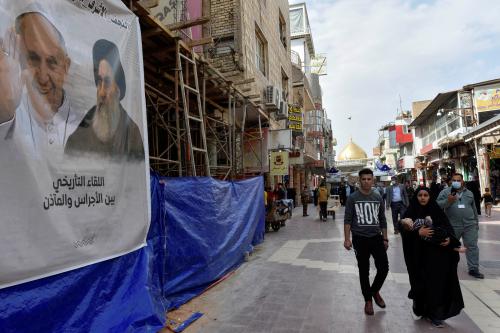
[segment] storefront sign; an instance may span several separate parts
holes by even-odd
[[[476,88],[474,91],[474,99],[475,107],[477,112],[482,112],[498,110],[500,109],[500,85],[489,85],[491,86],[486,86],[482,88]]]
[[[492,159],[496,159],[500,158],[500,149],[499,147],[495,147],[489,154],[489,157]]]
[[[470,92],[461,92],[459,93],[460,107],[463,108],[472,108],[472,96]]]
[[[302,125],[303,123],[302,110],[299,106],[289,105],[288,112],[288,128],[295,132],[302,132],[303,127]]]
[[[271,152],[270,155],[270,175],[273,176],[281,176],[288,175],[289,165],[289,152],[285,151],[281,151],[283,152]]]

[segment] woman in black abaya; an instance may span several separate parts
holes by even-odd
[[[443,320],[458,315],[464,306],[462,295],[457,274],[457,265],[459,261],[459,254],[457,250],[461,244],[454,236],[454,231],[445,214],[435,201],[430,199],[430,192],[428,188],[421,187],[417,189],[416,194],[413,198],[401,224],[404,256],[408,272],[411,287],[408,297],[413,299],[413,310],[416,315],[428,318],[435,327],[443,327]]]

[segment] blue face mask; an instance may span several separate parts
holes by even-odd
[[[456,189],[460,189],[461,187],[461,182],[457,181],[453,181],[451,185],[452,185],[452,188]]]

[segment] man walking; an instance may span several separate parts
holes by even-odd
[[[353,193],[347,200],[344,221],[344,247],[349,251],[353,246],[358,264],[360,285],[365,302],[364,312],[368,315],[374,315],[372,297],[380,308],[385,308],[385,303],[379,292],[384,282],[389,270],[387,252],[388,245],[387,232],[387,224],[381,197],[377,191],[372,191],[373,177],[373,171],[366,168],[359,171],[359,176],[361,185],[359,190]],[[371,287],[369,282],[370,256],[373,256],[377,272]]]
[[[304,186],[303,190],[301,193],[301,201],[303,208],[303,217],[308,216],[307,212],[308,204],[310,199],[309,194],[309,190],[308,192],[307,186]]]
[[[478,216],[473,193],[464,187],[463,174],[455,173],[452,177],[452,183],[451,187],[442,190],[438,197],[437,203],[443,208],[454,230],[457,239],[463,238],[464,245],[467,249],[466,255],[469,274],[476,278],[483,279],[484,275],[479,272],[479,250],[477,245],[478,241]]]
[[[405,186],[409,201],[411,201],[415,193],[415,190],[412,185],[410,180],[408,180],[405,182]]]
[[[395,234],[399,233],[398,225],[399,221],[403,217],[406,210],[409,205],[409,201],[407,192],[405,186],[399,183],[397,177],[393,177],[391,185],[387,188],[386,193],[386,197],[387,207],[391,207],[392,219]]]
[[[346,191],[346,187],[343,181],[342,181],[340,185],[339,190],[340,202],[342,207],[346,205],[345,204],[347,199]]]
[[[442,185],[445,180],[443,177],[441,185],[437,183],[437,176],[433,176],[432,181],[430,186],[430,190],[431,200],[437,200],[438,197],[440,193],[444,188],[444,186]]]
[[[320,187],[318,191],[318,200],[320,207],[320,219],[326,221],[327,221],[327,207],[328,195],[328,191],[326,187],[326,184],[323,182]]]

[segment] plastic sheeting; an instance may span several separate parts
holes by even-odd
[[[176,308],[200,293],[212,282],[220,278],[243,262],[245,252],[252,252],[252,246],[263,241],[265,219],[264,212],[263,179],[260,177],[234,182],[219,181],[211,178],[199,177],[195,178],[164,178],[163,195],[163,211],[165,215],[166,231],[166,251],[163,292],[169,303],[169,308]],[[152,220],[153,226],[161,222]]]
[[[162,283],[159,265],[163,263],[165,249],[158,246],[160,239],[164,239],[165,231],[159,228],[162,224],[156,224],[151,226],[148,236],[148,246],[123,256],[46,278],[0,290],[0,332],[26,333],[33,332],[146,332],[156,332],[163,327],[165,315],[168,304],[162,295]],[[152,174],[151,179],[152,209],[152,221],[161,214],[159,198],[162,189],[157,186],[158,178]],[[160,252],[153,255],[153,251]]]
[[[61,274],[0,290],[0,329],[1,333],[58,332],[156,332],[163,326],[164,310],[148,291],[149,280],[148,269],[149,251],[147,247],[123,256],[96,264]]]
[[[152,217],[147,247],[120,257],[57,275],[0,290],[0,333],[80,332],[156,332],[163,326],[165,310],[179,306],[202,292],[209,285],[243,262],[244,253],[263,240],[264,231],[263,178],[256,178],[232,183],[219,181],[208,178],[188,178],[162,179],[165,185],[160,184],[158,176],[151,174],[151,191]]]

